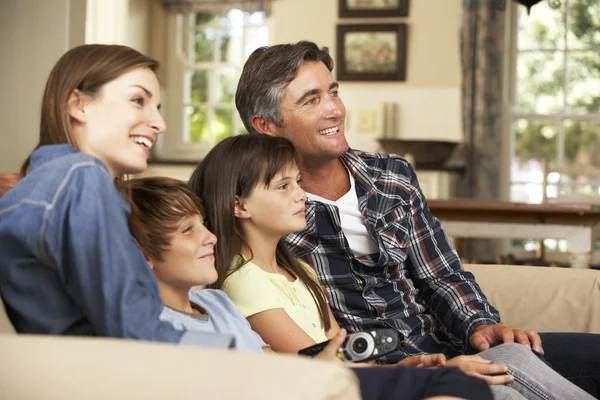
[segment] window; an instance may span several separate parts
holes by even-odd
[[[228,12],[216,15],[201,12],[169,16],[169,30],[172,34],[168,40],[171,45],[168,52],[166,109],[165,116],[169,128],[159,144],[156,155],[161,159],[185,161],[197,161],[207,153],[214,144],[228,136],[247,133],[235,107],[235,91],[244,63],[252,52],[257,48],[268,44],[268,28],[264,11],[251,13],[231,8]]]
[[[545,0],[533,7],[528,17],[524,7],[519,6],[513,22],[513,44],[516,51],[513,67],[512,142],[511,173],[511,200],[532,203],[541,203],[545,189],[547,198],[554,198],[560,195],[577,193],[600,194],[600,181],[597,177],[576,173],[550,173],[547,177],[547,184],[544,189],[544,163],[551,169],[586,164],[600,167],[600,3],[596,0],[562,0],[558,2]],[[553,242],[550,246],[564,250],[564,244]],[[534,247],[533,242],[523,243],[531,251]]]

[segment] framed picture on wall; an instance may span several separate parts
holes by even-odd
[[[408,16],[409,0],[338,0],[339,12],[339,18],[359,18],[382,17],[404,17]]]
[[[406,45],[407,41],[406,32],[406,24],[379,24],[375,25],[353,24],[339,24],[337,28],[336,48],[337,52],[336,67],[338,81],[406,81]]]

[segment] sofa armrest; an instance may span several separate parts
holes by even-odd
[[[505,265],[467,265],[463,267],[474,274],[476,279],[490,303],[500,311],[502,321],[523,329],[534,329],[541,332],[577,332],[600,333],[600,271],[575,269]]]
[[[211,350],[167,344],[130,341],[114,339],[0,334],[0,391],[2,399],[42,399],[46,400],[73,399],[141,399],[261,399],[361,399],[356,377],[352,371],[337,364],[293,356],[252,354],[221,350]]]

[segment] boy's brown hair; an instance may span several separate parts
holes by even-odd
[[[129,226],[132,234],[138,242],[144,254],[152,259],[162,261],[162,252],[168,248],[171,240],[171,235],[176,229],[177,225],[183,218],[193,215],[205,216],[201,201],[188,186],[185,182],[175,179],[164,177],[149,177],[132,179],[119,183],[118,188],[131,204],[131,214],[129,218]]]

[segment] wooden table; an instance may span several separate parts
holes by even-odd
[[[432,214],[440,220],[449,236],[479,238],[523,238],[546,239],[566,239],[572,268],[589,268],[592,253],[595,248],[595,243],[600,237],[600,207],[590,205],[574,205],[530,204],[495,201],[486,201],[467,199],[454,199],[452,200],[429,200],[428,204]]]

